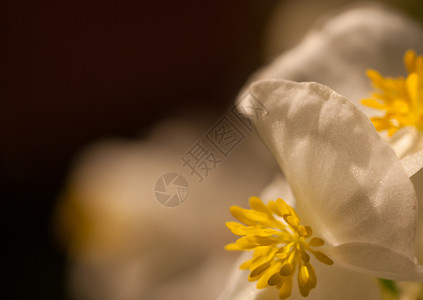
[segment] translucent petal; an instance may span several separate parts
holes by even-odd
[[[393,280],[416,281],[423,281],[423,266],[416,264],[414,260],[409,259],[407,256],[390,248],[368,243],[362,243],[356,242],[325,249],[326,253],[337,262],[341,262],[342,266],[354,269],[360,272],[381,278]]]
[[[416,256],[420,264],[423,264],[423,169],[420,169],[419,171],[412,175],[411,179],[414,185],[416,193],[418,200],[418,221],[416,235]]]
[[[423,150],[420,151],[415,153],[407,156],[401,159],[401,163],[402,163],[404,169],[409,177],[411,177],[416,173],[423,168]]]
[[[414,127],[409,126],[401,129],[396,132],[389,141],[390,145],[392,146],[398,157],[403,158],[407,156],[417,152],[423,149],[423,132],[418,130]]]
[[[257,129],[262,138],[277,160],[290,185],[296,199],[297,211],[303,223],[312,227],[316,235],[333,245],[356,242],[367,242],[386,247],[403,254],[411,260],[414,260],[414,242],[416,223],[416,211],[417,201],[413,186],[392,148],[380,137],[367,117],[363,114],[347,99],[337,94],[327,87],[314,83],[297,83],[281,80],[262,80],[251,85],[250,92],[253,97],[261,102],[271,113],[266,117],[255,119]]]

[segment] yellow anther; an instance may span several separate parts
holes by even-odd
[[[257,280],[260,276],[266,269],[270,267],[270,263],[266,263],[262,265],[261,265],[256,268],[252,270],[251,271],[251,272],[248,279],[249,281],[253,281]]]
[[[304,262],[308,263],[310,260],[310,256],[307,252],[303,251],[301,253],[301,258]]]
[[[292,292],[292,277],[286,277],[288,278],[283,278],[280,285],[279,294],[279,298],[282,299],[286,299],[290,297]]]
[[[321,262],[328,265],[332,265],[333,263],[333,261],[327,256],[321,252],[319,251],[312,251],[311,249],[312,254]]]
[[[279,297],[284,300],[292,294],[292,278],[298,269],[298,285],[301,295],[306,296],[316,286],[317,280],[314,269],[310,262],[310,252],[321,262],[330,265],[334,262],[323,253],[312,249],[314,247],[324,246],[324,240],[315,237],[311,238],[312,230],[309,226],[302,226],[295,210],[281,199],[270,201],[266,206],[258,197],[251,197],[250,202],[251,209],[244,209],[234,206],[230,210],[233,216],[246,225],[235,222],[227,222],[226,226],[235,234],[242,236],[237,241],[226,246],[226,250],[254,250],[253,258],[241,264],[241,269],[250,269],[248,281],[257,281],[257,288],[263,288],[276,285],[279,289]]]
[[[405,53],[404,58],[404,62],[407,69],[408,73],[410,73],[414,72],[415,68],[415,64],[416,54],[413,50],[409,50]]]
[[[225,250],[230,251],[236,251],[240,250],[236,244],[235,243],[231,243],[224,246]]]
[[[283,260],[289,255],[291,251],[291,247],[294,246],[294,243],[291,243],[287,245],[281,248],[280,248],[279,252],[276,255],[276,257],[281,259]]]
[[[289,208],[289,207],[286,203],[286,202],[279,198],[276,200],[277,208],[278,208],[281,215],[282,216],[289,215],[291,214]]]
[[[279,273],[275,273],[269,278],[268,283],[268,285],[271,286],[275,286],[280,284],[283,278]]]
[[[387,131],[390,137],[398,130],[407,126],[411,126],[423,131],[423,56],[417,56],[413,50],[408,50],[404,56],[404,63],[408,72],[407,78],[402,77],[392,78],[382,76],[377,71],[371,70],[367,71],[367,75],[371,79],[373,86],[379,92],[371,94],[373,98],[368,99],[364,99],[360,102],[364,105],[378,110],[385,111],[385,115],[381,117],[373,117],[371,119],[377,131]]]
[[[270,214],[269,210],[261,200],[260,198],[256,197],[251,197],[249,201],[250,207],[254,210],[268,214],[269,212]]]
[[[305,265],[304,265],[300,267],[299,272],[298,279],[299,277],[299,282],[300,286],[304,286],[309,282],[310,276],[308,269]]]
[[[277,273],[281,266],[281,262],[279,261],[273,261],[271,266],[265,271],[259,279],[257,283],[257,288],[261,289],[266,287],[270,285],[268,283],[270,279],[275,273]]]
[[[312,231],[311,227],[307,226],[304,226],[305,230],[306,230],[306,234],[302,237],[307,238],[311,237],[312,233]]]
[[[299,219],[289,215],[285,215],[284,218],[284,219],[289,225],[295,229],[297,229],[299,225],[300,224]]]
[[[305,227],[301,225],[298,226],[298,231],[299,235],[303,237],[307,235],[308,233]]]
[[[305,297],[307,297],[308,296],[310,291],[316,286],[317,280],[314,269],[311,264],[304,264],[300,269],[298,273],[298,279],[300,294]]]
[[[309,243],[310,246],[315,247],[319,247],[324,245],[324,240],[323,240],[319,238],[312,238]]]
[[[292,264],[287,262],[285,263],[284,263],[279,271],[279,274],[283,276],[288,276],[292,274],[294,270],[294,268]]]

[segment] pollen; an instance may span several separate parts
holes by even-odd
[[[303,226],[295,210],[280,198],[275,201],[270,201],[266,206],[258,197],[251,197],[249,202],[251,209],[244,209],[234,205],[230,209],[231,214],[243,224],[236,222],[227,222],[226,226],[235,234],[241,236],[236,242],[225,246],[225,250],[253,250],[253,258],[241,264],[240,268],[250,271],[248,281],[257,281],[257,288],[261,289],[271,286],[276,286],[279,290],[279,299],[286,299],[291,296],[293,285],[293,277],[297,274],[298,287],[301,295],[307,297],[312,289],[316,287],[317,281],[316,273],[310,261],[310,253],[319,261],[330,266],[334,262],[321,251],[314,249],[324,245],[322,238],[312,237],[312,229],[308,226]]]
[[[387,131],[389,137],[403,127],[412,126],[421,131],[423,130],[423,56],[417,56],[413,50],[408,50],[404,56],[404,63],[408,73],[407,78],[401,77],[394,78],[388,77],[384,77],[375,70],[368,70],[367,75],[370,79],[376,91],[372,93],[371,97],[360,102],[364,105],[384,112],[384,116],[372,117],[371,120],[377,131]]]

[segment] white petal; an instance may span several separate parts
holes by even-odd
[[[420,264],[423,264],[423,150],[418,152],[407,156],[402,159],[401,162],[406,172],[410,178],[413,184],[415,189],[418,202],[418,214],[416,236],[416,256]]]
[[[303,224],[310,226],[328,242],[333,245],[356,242],[364,242],[389,248],[403,254],[410,260],[414,259],[414,243],[416,224],[416,209],[417,201],[413,186],[391,147],[382,140],[367,117],[363,114],[347,99],[337,94],[327,87],[314,83],[297,83],[281,80],[264,80],[251,84],[250,95],[265,106],[269,114],[258,119],[254,119],[258,132],[277,160],[290,185],[296,200],[298,212]]]
[[[280,173],[276,173],[272,181],[266,186],[260,195],[260,197],[264,203],[268,203],[271,200],[275,200],[279,198],[283,199],[289,206],[295,207],[295,199],[293,195],[290,187],[284,176]]]
[[[71,289],[77,299],[99,299],[103,300],[118,299],[164,299],[160,296],[171,288],[183,288],[190,297],[173,293],[180,299],[213,299],[221,290],[223,282],[198,276],[215,254],[222,253],[223,257],[232,257],[223,251],[223,245],[233,240],[233,234],[222,224],[230,219],[229,204],[245,206],[250,196],[259,193],[270,180],[278,168],[273,158],[256,135],[252,134],[231,152],[229,159],[223,161],[199,184],[197,175],[190,174],[190,169],[183,166],[180,156],[186,154],[215,121],[202,114],[190,114],[195,120],[200,115],[202,120],[192,122],[187,119],[161,122],[145,140],[105,140],[97,142],[83,152],[69,178],[69,197],[61,201],[65,208],[67,224],[71,239],[71,252],[69,274]],[[188,199],[178,208],[166,208],[157,201],[154,194],[156,181],[166,172],[178,172],[188,180],[190,189]],[[81,231],[81,215],[90,227],[90,237],[85,239],[86,229]],[[209,282],[202,287],[189,288],[195,273],[197,282]],[[208,276],[225,276],[227,268],[216,269],[219,275],[208,272]]]
[[[364,275],[335,266],[328,266],[318,263],[313,263],[317,276],[317,287],[311,291],[307,299],[312,300],[337,300],[341,299],[346,300],[376,300],[381,299],[380,292],[376,280],[368,276]],[[218,300],[273,300],[278,299],[278,289],[275,287],[270,287],[263,289],[256,289],[256,282],[248,282],[248,271],[239,269],[240,263],[250,258],[248,253],[244,253],[236,263],[228,280],[227,285]],[[290,300],[305,299],[299,295],[295,280],[294,281],[293,292]]]
[[[411,126],[407,126],[397,131],[391,138],[387,136],[386,132],[382,132],[380,133],[389,143],[396,153],[399,158],[403,158],[410,155],[414,154],[419,151],[423,149],[423,133],[419,130]]]
[[[310,31],[300,44],[275,59],[272,63],[255,74],[250,78],[250,82],[262,79],[287,79],[297,81],[313,81],[329,86],[337,92],[348,97],[362,110],[370,116],[375,116],[375,111],[358,103],[363,98],[368,97],[371,90],[371,84],[365,73],[368,68],[375,69],[388,76],[394,76],[405,75],[405,68],[403,64],[403,56],[406,50],[414,49],[419,53],[423,53],[423,30],[417,23],[392,10],[387,9],[380,5],[367,5],[343,11],[337,15],[330,16],[318,26]]]
[[[368,243],[347,243],[334,247],[325,249],[325,254],[329,255],[331,258],[339,262],[344,266],[357,271],[378,277],[393,280],[423,281],[423,266],[417,264],[404,255],[391,249],[381,246]]]
[[[407,156],[401,159],[401,162],[408,176],[411,177],[423,168],[423,150],[420,151],[415,153]]]
[[[416,193],[418,200],[418,218],[417,222],[416,241],[416,256],[420,264],[423,264],[423,169],[421,169],[411,177],[411,181],[413,182]]]
[[[293,80],[299,82],[312,81],[327,85],[337,92],[347,97],[362,111],[369,117],[380,116],[382,112],[360,104],[361,99],[370,97],[373,90],[370,79],[366,76],[366,69],[374,69],[386,76],[396,77],[406,74],[403,57],[406,50],[413,49],[418,53],[423,53],[423,29],[419,24],[394,11],[378,4],[371,4],[348,9],[336,15],[329,16],[306,35],[302,42],[295,47],[281,55],[269,65],[252,76],[249,82],[261,79],[272,79],[276,78]],[[417,133],[411,129],[406,129],[396,133],[392,139],[388,139],[400,158],[423,149],[423,135]],[[245,87],[240,94],[245,94]]]

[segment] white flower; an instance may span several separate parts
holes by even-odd
[[[172,120],[161,123],[151,132],[149,138],[144,140],[108,139],[97,142],[82,152],[69,176],[68,188],[60,203],[59,215],[60,223],[69,253],[68,275],[71,294],[79,299],[105,300],[126,299],[144,299],[153,300],[173,299],[175,294],[186,300],[215,299],[224,280],[225,267],[232,258],[222,251],[221,245],[230,240],[231,236],[221,224],[230,216],[226,205],[231,198],[242,201],[251,194],[262,189],[272,177],[276,167],[270,154],[266,157],[267,151],[253,134],[232,153],[231,159],[225,161],[200,184],[197,177],[193,176],[183,167],[180,156],[187,152],[210,127],[211,121],[202,114],[203,121]],[[168,208],[161,205],[154,196],[155,183],[160,176],[171,171],[180,173],[189,181],[190,193],[188,198],[179,208]],[[253,165],[247,163],[251,156],[261,156]]]
[[[417,201],[415,192],[406,170],[390,146],[380,137],[367,117],[356,108],[348,99],[317,83],[298,83],[281,80],[264,80],[251,84],[250,95],[261,102],[270,112],[268,116],[255,120],[256,127],[260,135],[277,160],[295,197],[297,211],[302,223],[310,226],[315,234],[325,240],[328,245],[324,251],[335,263],[339,267],[376,277],[394,280],[423,281],[423,267],[417,263],[414,246],[417,214]]]
[[[371,83],[366,74],[367,69],[374,69],[386,76],[396,77],[407,74],[402,59],[406,50],[413,49],[418,53],[423,53],[423,29],[416,23],[400,14],[380,5],[372,4],[351,9],[334,16],[329,17],[306,35],[300,44],[279,56],[274,61],[251,76],[249,83],[262,79],[272,79],[277,78],[303,82],[317,82],[328,86],[337,92],[349,98],[361,110],[369,117],[374,117],[377,111],[361,104],[359,100],[369,97],[372,90]],[[395,138],[393,145],[397,153],[401,156],[418,151],[418,148],[410,149],[417,143],[416,138],[423,138],[411,130],[403,130],[408,134],[398,134]],[[248,83],[241,94],[248,89]]]
[[[261,102],[270,114],[254,120],[261,137],[275,156],[292,190],[302,224],[308,225],[330,245],[324,250],[335,262],[334,266],[315,265],[318,281],[316,290],[310,293],[310,299],[376,299],[380,297],[375,285],[370,282],[370,277],[358,273],[386,279],[423,281],[423,267],[417,262],[415,245],[417,221],[417,202],[415,188],[421,202],[418,172],[422,168],[423,154],[413,140],[394,148],[402,156],[412,153],[401,161],[393,150],[394,142],[390,145],[380,137],[367,117],[374,116],[374,111],[360,107],[367,116],[358,110],[349,100],[326,87],[315,83],[297,83],[281,80],[261,80],[250,85],[242,91],[241,97],[251,97]],[[403,74],[402,57],[407,49],[412,48],[421,53],[423,46],[423,31],[416,24],[387,10],[373,7],[352,9],[337,16],[309,34],[300,45],[284,54],[268,67],[254,75],[251,81],[267,78],[281,78],[299,81],[314,81],[325,84],[345,95],[359,106],[359,100],[369,96],[371,89],[365,73],[366,69],[373,68],[392,76]],[[272,299],[277,296],[277,289],[256,290],[255,285],[247,281],[245,272],[234,271],[230,282],[220,299]],[[268,189],[282,193],[276,196],[286,199],[284,193],[291,193],[286,188],[280,189],[281,181],[279,180]],[[293,298],[299,297],[294,291]]]

